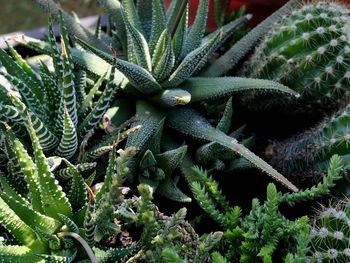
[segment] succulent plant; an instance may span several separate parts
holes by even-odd
[[[262,205],[256,197],[252,202],[252,208],[248,215],[242,216],[241,208],[237,206],[233,207],[225,197],[219,186],[218,182],[204,170],[197,167],[190,169],[186,171],[187,178],[192,178],[192,191],[197,202],[208,215],[224,229],[224,235],[221,246],[221,250],[225,253],[225,257],[231,262],[258,262],[260,258],[265,262],[272,262],[273,257],[275,261],[275,252],[278,247],[287,247],[288,254],[282,256],[283,253],[279,253],[279,256],[285,257],[285,262],[305,262],[308,258],[310,247],[310,226],[306,216],[293,220],[288,219],[278,208],[284,203],[290,206],[300,202],[311,200],[330,193],[330,189],[335,186],[335,182],[341,180],[342,159],[336,155],[331,158],[328,171],[322,182],[311,188],[302,190],[297,193],[289,193],[283,194],[277,191],[276,186],[270,182],[267,188],[267,199]],[[187,163],[192,161],[187,158]]]
[[[254,48],[269,31],[272,26],[282,17],[290,13],[294,9],[298,7],[304,0],[290,0],[284,5],[264,20],[258,25],[252,29],[244,36],[238,41],[224,54],[203,70],[200,74],[201,75],[209,77],[214,77],[221,76],[226,74],[237,67],[239,63],[244,57],[248,55],[250,51]]]
[[[257,95],[256,101],[259,108],[279,108],[283,107],[292,114],[299,111],[304,112],[325,112],[335,111],[345,104],[349,94],[350,84],[350,72],[347,66],[350,62],[349,29],[349,9],[341,3],[322,1],[306,3],[284,15],[279,21],[275,23],[260,45],[256,49],[255,54],[250,58],[245,76],[270,79],[282,83],[301,94],[298,100],[280,97],[273,99]],[[291,107],[296,109],[290,112]]]
[[[350,132],[349,128],[350,120],[350,106],[347,106],[345,110],[334,115],[326,120],[317,127],[308,130],[300,134],[281,142],[276,142],[268,147],[266,151],[271,163],[283,171],[287,176],[297,178],[300,180],[309,179],[317,179],[325,175],[330,157],[335,154],[339,155],[343,159],[345,171],[349,169],[349,148]]]
[[[49,164],[51,169],[63,179],[70,178],[69,168],[62,168],[60,160],[57,156],[71,160],[80,172],[96,168],[96,159],[111,150],[113,141],[117,140],[121,141],[126,138],[128,134],[137,130],[139,126],[128,130],[128,119],[131,115],[118,116],[119,127],[113,127],[105,137],[95,143],[94,147],[87,147],[88,141],[94,132],[102,122],[103,117],[112,102],[118,89],[111,76],[106,82],[105,88],[98,96],[98,91],[105,81],[101,78],[91,84],[84,71],[75,69],[72,60],[65,26],[62,17],[60,22],[61,36],[61,50],[59,50],[53,31],[51,16],[49,22],[49,28],[50,54],[53,59],[54,71],[50,70],[45,63],[39,62],[39,72],[35,71],[17,52],[13,47],[9,46],[10,57],[4,50],[0,50],[0,60],[5,70],[0,72],[1,75],[11,83],[11,88],[0,87],[1,100],[0,105],[0,118],[10,124],[17,136],[21,137],[24,143],[28,143],[28,134],[26,130],[28,123],[22,116],[23,111],[28,111],[35,130],[45,153],[51,156]],[[11,148],[7,141],[1,140],[2,150],[8,156],[4,161],[7,165],[10,180],[17,180],[20,184],[21,173]],[[114,69],[110,68],[113,75]]]
[[[142,255],[150,260],[157,262],[164,250],[174,248],[182,255],[193,253],[192,257],[198,262],[207,257],[209,252],[223,235],[219,232],[208,236],[205,240],[201,241],[189,223],[183,220],[187,210],[183,209],[172,217],[167,217],[160,213],[152,201],[151,187],[143,184],[138,187],[141,197],[126,198],[128,190],[123,186],[130,161],[137,152],[135,148],[131,147],[124,150],[118,150],[118,156],[114,145],[111,151],[107,169],[102,187],[94,192],[89,187],[76,167],[66,159],[61,158],[67,165],[72,178],[69,184],[65,184],[61,187],[51,171],[48,160],[44,154],[30,118],[28,110],[21,114],[28,120],[28,130],[32,143],[35,161],[30,156],[24,146],[5,122],[3,129],[18,161],[20,168],[24,175],[28,192],[22,195],[18,193],[4,174],[0,173],[0,224],[9,232],[4,232],[1,227],[0,252],[0,262],[7,262],[84,262],[88,260],[93,263],[114,262],[131,257],[134,262],[138,262],[138,255]],[[118,235],[135,225],[142,228],[142,234],[138,243],[132,240],[121,246],[110,248],[104,246],[105,241]],[[79,245],[71,239],[78,241]],[[189,242],[194,242],[190,247]],[[11,237],[16,238],[12,242]]]
[[[0,177],[1,189],[0,222],[11,234],[18,241],[18,245],[0,245],[0,253],[2,262],[12,261],[21,262],[44,262],[48,261],[63,262],[72,262],[76,255],[77,250],[72,241],[68,236],[75,238],[85,246],[86,242],[82,238],[77,223],[77,218],[84,219],[84,214],[88,203],[86,187],[83,179],[74,166],[68,161],[66,161],[71,171],[73,177],[71,187],[67,196],[59,185],[50,169],[41,147],[39,141],[29,117],[29,112],[25,111],[23,118],[27,116],[29,122],[28,129],[33,145],[35,160],[34,162],[22,144],[7,125],[7,137],[10,142],[26,181],[28,192],[26,196],[20,194],[12,187],[10,183],[2,173]],[[92,261],[94,260],[91,249],[88,248],[88,253]]]
[[[197,110],[199,102],[216,100],[231,96],[235,93],[254,89],[283,92],[288,94],[298,95],[284,86],[272,81],[234,77],[213,78],[195,77],[206,63],[213,52],[251,17],[249,16],[242,17],[205,36],[205,28],[208,6],[208,1],[201,1],[193,24],[190,28],[187,23],[188,15],[188,6],[186,1],[173,1],[169,10],[165,12],[161,1],[140,1],[135,5],[133,1],[104,0],[99,1],[109,15],[116,32],[112,31],[112,37],[103,33],[100,40],[89,33],[83,34],[87,31],[72,20],[67,13],[62,13],[73,41],[80,47],[71,49],[72,58],[76,66],[86,71],[89,75],[102,76],[113,65],[116,69],[113,81],[121,86],[119,92],[135,105],[133,110],[137,118],[132,126],[141,125],[141,129],[127,140],[126,147],[132,146],[138,148],[139,152],[136,157],[134,168],[131,167],[129,179],[133,180],[143,174],[144,167],[140,167],[140,161],[149,148],[150,140],[159,128],[160,123],[165,119],[165,126],[170,127],[173,133],[183,134],[198,140],[215,142],[241,155],[259,168],[291,189],[296,190],[294,186],[269,165],[234,139],[212,126]],[[22,42],[42,52],[47,52],[48,45],[43,42],[23,38]],[[50,9],[54,17],[58,15],[59,9],[53,1],[36,0],[43,8]],[[170,184],[159,187],[158,192],[167,189],[174,189],[174,183],[169,179]],[[112,52],[106,47],[106,43],[110,44]],[[87,50],[82,52],[81,46]]]
[[[312,258],[311,262],[347,262],[350,257],[350,250],[348,241],[349,237],[349,200],[345,199],[337,203],[337,204],[322,208],[315,218],[313,227],[310,232],[312,251]]]

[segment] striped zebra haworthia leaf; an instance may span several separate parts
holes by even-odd
[[[87,133],[97,128],[115,96],[118,84],[114,78],[114,67],[100,77],[89,91],[87,82],[78,78],[79,74],[75,68],[73,59],[74,51],[69,45],[69,39],[64,20],[64,15],[60,15],[61,45],[56,44],[51,14],[50,13],[48,35],[49,45],[47,50],[53,59],[54,71],[52,72],[43,62],[39,62],[40,78],[31,67],[21,59],[12,47],[11,52],[13,60],[4,50],[0,50],[0,61],[6,70],[0,73],[10,82],[19,95],[15,95],[1,88],[4,95],[0,103],[0,116],[11,122],[24,127],[28,130],[28,121],[22,116],[25,111],[29,112],[33,126],[45,153],[53,153],[64,158],[71,159],[77,159],[78,143],[83,140]],[[96,102],[96,95],[99,88],[105,84],[105,77],[108,73],[109,79],[101,97]],[[77,100],[83,96],[85,100]]]
[[[0,262],[48,262],[72,262],[77,259],[84,260],[87,256],[93,263],[95,257],[90,247],[96,243],[96,209],[107,209],[103,206],[104,198],[93,203],[88,202],[88,187],[80,173],[77,167],[64,158],[58,157],[46,158],[43,152],[28,113],[26,111],[23,118],[28,118],[28,127],[35,159],[34,161],[18,138],[16,138],[10,127],[5,123],[2,129],[13,146],[14,152],[27,183],[28,193],[21,196],[6,179],[4,174],[0,172],[0,223],[11,235],[17,239],[18,247],[0,243]],[[66,195],[51,171],[51,165],[58,167],[63,160],[66,164],[72,177],[71,183]],[[117,163],[124,160],[116,157],[110,159],[111,169],[108,170],[104,187],[108,190],[112,182],[106,179],[110,177],[114,179],[114,171],[119,169],[125,174],[127,162],[120,168]],[[77,257],[75,244],[67,237],[74,237],[81,243],[87,252],[87,255],[82,254]],[[126,151],[126,155],[135,154],[136,150]],[[115,218],[112,216],[104,220],[109,220],[112,225]],[[114,147],[112,155],[117,153]],[[86,236],[86,242],[81,236]],[[108,235],[102,231],[101,235]],[[104,250],[99,251],[103,254]]]

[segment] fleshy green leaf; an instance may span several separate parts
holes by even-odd
[[[214,100],[233,95],[234,93],[249,90],[273,91],[286,93],[298,97],[299,95],[298,93],[279,83],[273,81],[267,80],[254,79],[235,77],[223,77],[219,78],[190,78],[180,86],[186,87],[183,89],[191,94],[191,102],[194,102],[206,100]]]
[[[180,132],[195,138],[202,140],[216,142],[239,154],[250,161],[257,167],[285,186],[294,191],[299,191],[296,187],[282,175],[272,167],[259,157],[232,138],[220,131],[211,126],[210,123],[199,114],[195,111],[189,108],[183,107],[179,107],[181,108],[172,109],[168,116],[168,125],[172,128]]]
[[[64,121],[63,127],[63,131],[60,143],[57,149],[56,150],[56,154],[61,157],[69,159],[74,155],[77,149],[78,145],[78,140],[76,130],[74,124],[71,119],[69,114],[68,113],[67,109],[65,109],[63,122]]]
[[[182,83],[203,67],[214,50],[216,45],[220,39],[221,34],[219,32],[213,39],[202,46],[194,50],[186,56],[178,67],[172,74],[166,82],[162,83],[162,87],[175,87]]]
[[[40,191],[41,200],[43,209],[46,214],[56,219],[59,219],[58,213],[63,214],[69,217],[72,216],[72,209],[68,199],[52,173],[47,163],[46,158],[42,151],[39,141],[34,129],[31,121],[28,116],[28,126],[34,152],[39,179],[39,187],[36,191]]]
[[[116,59],[115,66],[118,70],[122,72],[128,79],[130,82],[136,89],[145,94],[152,94],[161,91],[162,89],[161,87],[154,78],[148,71],[143,68],[139,66],[120,59]]]
[[[205,33],[207,17],[208,12],[209,0],[201,0],[198,7],[194,22],[193,23],[187,35],[183,50],[182,51],[182,57],[184,57],[192,51],[198,48],[201,44],[204,33]]]

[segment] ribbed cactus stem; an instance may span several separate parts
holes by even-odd
[[[289,102],[296,102],[299,108],[305,111],[321,109],[337,109],[340,102],[344,101],[344,97],[349,95],[350,85],[350,71],[348,66],[350,62],[350,22],[349,9],[339,3],[332,3],[321,2],[306,4],[299,9],[293,11],[276,23],[267,36],[262,42],[251,59],[247,71],[248,77],[266,78],[280,82],[301,94],[301,100],[289,100]]]
[[[290,138],[283,142],[279,142],[269,147],[268,153],[271,163],[287,174],[306,174],[319,173],[324,174],[327,167],[328,161],[332,155],[337,154],[341,156],[343,160],[345,169],[350,168],[349,148],[350,150],[350,103],[345,110],[334,115],[316,128],[307,131],[295,137]]]
[[[349,202],[348,200],[333,207],[326,208],[322,210],[317,217],[314,227],[311,230],[310,234],[312,249],[312,256],[316,262],[348,262],[350,259],[350,217]]]

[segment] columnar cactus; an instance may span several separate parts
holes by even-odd
[[[327,168],[328,161],[332,155],[337,154],[341,156],[344,161],[344,168],[349,170],[350,128],[350,105],[348,105],[344,111],[336,114],[318,127],[307,131],[302,134],[295,136],[283,142],[279,142],[268,147],[267,154],[272,164],[278,167],[287,174],[292,175],[299,175],[323,176]]]
[[[350,85],[350,72],[348,67],[350,60],[350,22],[349,9],[339,3],[332,3],[320,2],[307,4],[285,16],[273,26],[268,35],[257,49],[247,69],[246,76],[271,79],[282,83],[301,94],[301,99],[297,100],[283,98],[270,102],[265,100],[259,105],[271,106],[271,104],[279,107],[287,102],[287,107],[292,102],[297,102],[298,108],[303,112],[319,109],[337,109],[339,103],[344,101],[344,96],[349,95]]]
[[[319,214],[315,221],[314,226],[310,231],[312,250],[312,257],[315,262],[347,262],[350,260],[349,231],[350,217],[349,204],[349,200],[346,200],[339,203],[338,205],[323,209]]]

